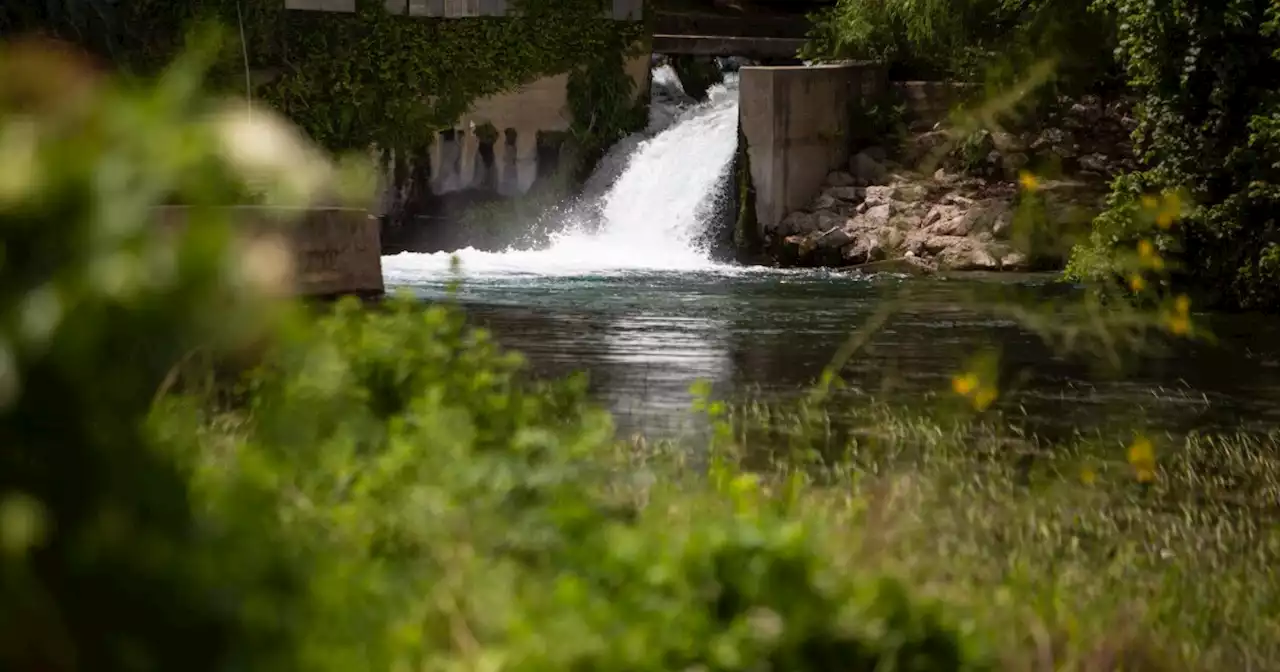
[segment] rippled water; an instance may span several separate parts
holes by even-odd
[[[1009,365],[1027,367],[1030,378],[1002,404],[1037,431],[1104,428],[1141,423],[1178,433],[1195,429],[1264,430],[1280,425],[1280,322],[1228,316],[1212,320],[1219,344],[1178,345],[1163,354],[1150,354],[1122,376],[1093,370],[1087,357],[1058,357],[1033,334],[967,305],[971,290],[1002,284],[1028,301],[1067,291],[1035,276],[971,279],[865,278],[832,272],[781,272],[764,269],[722,269],[698,272],[632,272],[571,276],[482,274],[466,278],[457,297],[476,321],[489,327],[504,344],[525,352],[539,373],[556,376],[582,369],[590,374],[596,394],[619,416],[624,429],[670,430],[683,422],[691,399],[687,388],[699,378],[712,382],[719,394],[731,396],[756,386],[765,392],[790,393],[813,381],[846,338],[859,330],[885,301],[894,301],[895,313],[842,372],[854,391],[919,402],[948,389],[950,378],[973,353],[986,346],[998,345]],[[389,277],[391,283],[431,300],[446,298],[447,274],[428,277]]]
[[[983,279],[866,278],[837,272],[793,271],[727,266],[710,260],[704,238],[711,213],[724,190],[737,140],[736,80],[731,77],[697,107],[678,95],[655,96],[656,117],[651,132],[620,145],[596,177],[579,215],[565,216],[548,247],[490,252],[469,249],[457,251],[465,276],[460,299],[475,320],[490,327],[502,342],[527,354],[538,372],[549,375],[588,371],[597,395],[615,411],[624,430],[672,431],[686,420],[692,382],[710,380],[719,396],[733,397],[755,388],[769,394],[791,393],[812,382],[844,342],[891,300],[896,311],[842,372],[852,391],[920,403],[948,391],[950,378],[982,347],[998,346],[1010,367],[1025,369],[1029,378],[999,402],[1032,429],[1049,433],[1143,423],[1181,433],[1194,429],[1267,429],[1280,425],[1280,322],[1220,317],[1213,326],[1222,341],[1217,345],[1180,346],[1148,358],[1122,376],[1104,376],[1090,369],[1088,358],[1062,358],[1018,326],[992,317],[967,300],[972,290],[1008,289],[1030,303],[1066,291],[1043,278],[1002,276]],[[408,288],[428,301],[445,298],[453,254],[406,254],[383,258],[388,288]],[[654,80],[669,83],[672,73],[661,70]]]

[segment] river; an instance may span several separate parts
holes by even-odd
[[[1200,429],[1262,431],[1280,426],[1280,322],[1246,317],[1217,317],[1210,324],[1218,343],[1177,343],[1164,352],[1129,358],[1135,366],[1120,372],[1095,369],[1096,352],[1066,357],[1011,321],[997,319],[969,296],[976,291],[1005,290],[1004,300],[1033,305],[1074,290],[1037,276],[970,276],[943,278],[864,277],[838,271],[795,271],[733,266],[712,261],[706,240],[707,222],[718,219],[737,143],[737,98],[732,77],[699,106],[684,100],[670,68],[655,69],[651,125],[643,135],[628,139],[599,176],[600,192],[556,216],[550,243],[492,252],[473,250],[383,257],[388,290],[406,289],[430,301],[448,298],[452,259],[460,260],[462,285],[457,297],[476,322],[488,326],[503,344],[526,353],[536,371],[547,376],[587,371],[597,397],[614,411],[623,431],[673,432],[686,425],[694,381],[709,380],[719,396],[733,398],[755,389],[767,394],[790,394],[810,384],[849,336],[867,328],[868,320],[888,305],[894,312],[841,372],[854,393],[920,404],[949,391],[951,378],[972,354],[991,346],[1000,348],[1007,370],[1021,370],[1028,376],[1001,396],[1003,411],[1036,431],[1053,433],[1143,425],[1176,433]]]
[[[1140,426],[1176,433],[1194,430],[1267,431],[1280,425],[1280,323],[1241,316],[1220,316],[1209,320],[1218,342],[1180,343],[1136,357],[1125,370],[1102,369],[1088,352],[1065,356],[1013,322],[995,318],[970,300],[973,291],[999,283],[1027,302],[1064,291],[1046,279],[1032,276],[936,279],[885,277],[860,278],[833,272],[779,272],[761,269],[738,269],[728,272],[649,272],[571,276],[492,275],[466,278],[455,296],[477,323],[490,328],[502,344],[525,353],[537,373],[550,376],[587,371],[595,394],[615,413],[623,430],[668,433],[687,426],[691,384],[700,379],[711,382],[718,396],[734,397],[755,389],[768,394],[790,394],[813,382],[846,339],[861,331],[880,308],[893,307],[890,316],[841,371],[852,393],[921,404],[949,391],[950,379],[974,353],[991,346],[1000,348],[1006,367],[1023,370],[1029,376],[1001,399],[1000,407],[1031,429],[1044,433]],[[427,300],[448,299],[448,276],[395,282]]]

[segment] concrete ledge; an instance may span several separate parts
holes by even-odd
[[[381,295],[384,291],[381,261],[380,222],[363,209],[329,207],[308,209],[259,206],[231,206],[226,208],[234,225],[241,228],[248,239],[274,234],[283,236],[293,255],[294,269],[294,291],[301,296]],[[164,227],[176,227],[184,225],[192,209],[186,206],[163,206],[155,208],[157,223]]]
[[[510,0],[383,0],[388,12],[395,15],[440,18],[495,17],[510,16],[517,13]],[[285,0],[285,8],[292,10],[352,13],[356,11],[356,0]],[[610,7],[604,11],[604,16],[623,21],[639,21],[643,19],[643,0],[612,0]]]
[[[796,58],[796,54],[805,43],[805,39],[758,37],[696,36],[684,35],[654,34],[652,42],[652,52],[663,54],[725,56],[741,56],[755,58]]]
[[[805,207],[818,193],[828,173],[846,164],[852,135],[850,126],[854,107],[884,92],[886,84],[884,67],[873,63],[845,63],[828,65],[788,67],[743,67],[739,72],[740,122],[745,140],[756,201],[756,221],[763,239],[787,214]]]
[[[946,119],[952,110],[971,101],[985,91],[982,86],[976,83],[941,81],[896,81],[891,83],[891,87],[906,105],[908,113],[912,120],[932,124]]]
[[[784,38],[803,39],[813,27],[811,21],[804,16],[753,15],[749,14],[734,16],[690,14],[654,11],[654,33],[672,35]]]

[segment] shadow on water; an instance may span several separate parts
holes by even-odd
[[[525,352],[537,374],[552,376],[588,371],[595,394],[617,415],[621,430],[666,433],[689,427],[690,384],[707,379],[719,397],[735,397],[751,391],[764,396],[792,394],[814,381],[843,342],[891,299],[895,310],[841,372],[850,387],[845,393],[919,404],[948,393],[950,379],[976,351],[993,344],[1002,351],[1006,367],[1024,372],[1026,379],[1000,401],[1005,412],[1026,428],[1052,437],[1066,432],[1115,429],[1139,424],[1175,434],[1207,429],[1264,431],[1280,426],[1280,322],[1259,317],[1221,316],[1211,322],[1219,343],[1176,344],[1140,359],[1123,372],[1100,371],[1084,356],[1061,356],[1018,325],[975,310],[969,299],[974,291],[1000,290],[1032,303],[1075,290],[1031,276],[990,279],[937,279],[859,278],[835,272],[779,273],[762,271],[731,273],[641,273],[588,277],[499,276],[466,279],[457,298],[476,322],[490,328],[504,345]],[[409,288],[428,301],[446,296],[444,281],[412,284]]]

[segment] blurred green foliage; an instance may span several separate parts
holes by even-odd
[[[199,97],[200,75],[214,49],[204,43],[144,89],[99,77],[69,52],[24,43],[6,46],[0,57],[0,226],[4,230],[0,315],[0,501],[9,542],[0,561],[0,659],[6,669],[212,669],[266,665],[289,650],[277,645],[288,638],[292,571],[263,547],[257,519],[239,519],[236,532],[204,529],[190,506],[184,471],[145,433],[141,422],[170,367],[198,346],[231,358],[268,333],[280,315],[259,278],[246,265],[218,209],[244,193],[243,173],[255,167],[242,162],[225,131],[235,128],[239,112],[225,113]],[[152,207],[172,200],[190,205],[192,216],[185,228],[165,230],[156,226]],[[247,595],[273,596],[278,615],[249,622]],[[259,173],[278,190],[289,177]],[[13,525],[30,531],[12,540]]]
[[[229,92],[248,93],[276,107],[324,148],[336,151],[396,150],[399,156],[426,152],[438,131],[453,128],[476,99],[510,90],[543,76],[568,73],[573,127],[580,160],[588,170],[612,143],[645,124],[647,97],[636,97],[634,84],[623,68],[626,55],[644,34],[643,23],[611,20],[597,0],[518,0],[520,20],[487,17],[444,20],[418,20],[390,14],[382,0],[359,0],[356,15],[286,10],[282,0],[202,0],[193,3],[162,0],[62,0],[25,7],[0,7],[0,36],[40,30],[82,44],[125,70],[146,76],[166,66],[183,48],[186,32],[194,22],[215,22],[228,27],[228,38],[210,68],[209,83]]]
[[[944,0],[839,0],[833,6],[814,14],[814,25],[802,56],[814,60],[869,59],[886,62],[891,79],[952,79],[979,81],[995,78],[1006,83],[1024,74],[1032,65],[1049,57],[1059,61],[1055,84],[1068,92],[1110,86],[1117,82],[1113,56],[1114,24],[1106,13],[1091,8],[1092,0],[965,0],[957,3]]]
[[[818,537],[785,511],[751,506],[750,479],[723,466],[712,488],[670,489],[641,506],[607,414],[589,406],[581,379],[539,384],[453,307],[396,302],[374,309],[344,301],[326,316],[306,316],[281,296],[282,279],[261,269],[261,240],[236,228],[220,206],[239,200],[245,175],[274,202],[302,205],[330,186],[333,175],[267,112],[219,105],[199,95],[200,76],[217,50],[210,42],[166,71],[153,87],[96,78],[75,58],[33,45],[12,47],[0,60],[0,154],[4,266],[0,488],[0,661],[6,670],[461,669],[755,669],[763,662],[786,669],[985,669],[986,655],[958,624],[888,575],[832,574],[824,565]],[[233,396],[200,385],[194,352],[249,370]],[[159,228],[153,207],[170,202],[188,204],[193,215],[184,227]]]
[[[1273,559],[1280,540],[1249,515],[1272,504],[1279,473],[1272,441],[1188,439],[1179,457],[1157,461],[1153,440],[1134,441],[1128,465],[1107,457],[1114,447],[1082,440],[1057,452],[993,429],[1001,374],[998,356],[979,357],[951,382],[963,415],[955,422],[912,420],[871,407],[849,424],[835,421],[834,373],[797,405],[731,405],[710,399],[704,385],[697,406],[713,429],[706,445],[618,443],[610,417],[590,403],[583,379],[541,382],[451,305],[341,303],[316,315],[292,302],[273,239],[244,235],[223,207],[255,195],[268,203],[300,207],[340,186],[338,171],[268,111],[204,98],[200,78],[219,53],[215,42],[201,43],[147,86],[98,76],[69,54],[27,43],[0,54],[0,423],[0,668],[20,670],[491,669],[788,670],[1182,669],[1145,649],[1174,642],[1173,657],[1221,670],[1275,657]],[[1152,292],[1154,313],[1125,313],[1119,328],[1159,325],[1179,336],[1192,330],[1187,297]],[[1087,305],[1082,319],[1055,318],[1044,327],[1111,340],[1118,320]],[[186,226],[162,228],[153,208],[169,202],[191,208]],[[1152,243],[1125,257],[1126,268],[1160,277]],[[206,385],[210,362],[233,371],[233,384]],[[1142,221],[1163,231],[1168,202],[1157,202]],[[1069,487],[1063,476],[1087,469],[1087,487]],[[1124,622],[1128,598],[1149,612]],[[1117,621],[1145,630],[1121,638]]]
[[[1280,206],[1280,98],[1280,78],[1276,60],[1280,53],[1280,5],[1268,0],[1238,0],[1220,3],[1156,3],[1116,0],[1104,3],[1113,9],[1121,26],[1119,54],[1134,92],[1141,96],[1136,142],[1145,170],[1116,181],[1109,212],[1098,219],[1090,242],[1079,251],[1070,269],[1078,278],[1102,278],[1114,272],[1107,261],[1111,251],[1134,244],[1134,234],[1125,226],[1144,197],[1163,190],[1186,190],[1186,202],[1177,214],[1179,222],[1162,232],[1160,246],[1170,251],[1180,270],[1175,280],[1196,290],[1206,302],[1224,308],[1274,309],[1280,305],[1280,243],[1276,224]]]

